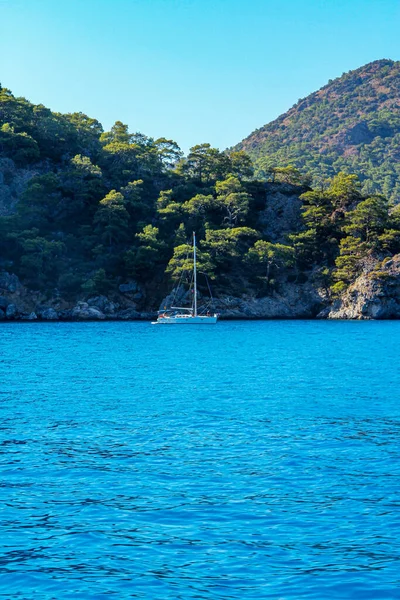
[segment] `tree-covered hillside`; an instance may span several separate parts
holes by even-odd
[[[341,171],[358,174],[362,182],[363,194],[382,194],[397,204],[400,200],[400,63],[389,60],[378,60],[346,74],[330,82],[318,91],[301,100],[287,112],[274,121],[257,130],[236,146],[234,150],[245,150],[253,158],[257,173],[267,172],[271,166],[293,165],[311,176],[315,184],[323,185],[327,179]]]
[[[277,167],[269,171],[268,179],[255,177],[251,158],[242,150],[223,153],[205,143],[193,147],[185,158],[175,142],[164,138],[155,140],[140,133],[130,133],[126,125],[119,121],[106,133],[98,121],[81,113],[62,115],[14,96],[3,87],[0,94],[0,272],[15,274],[32,294],[35,302],[63,298],[73,303],[99,294],[111,296],[127,290],[132,292],[130,305],[142,310],[154,309],[190,265],[190,237],[195,229],[199,240],[199,270],[207,274],[218,296],[261,298],[285,293],[285,285],[308,286],[324,290],[326,298],[339,297],[357,277],[367,261],[373,261],[375,277],[379,277],[382,263],[400,250],[400,218],[398,210],[391,211],[387,199],[376,195],[362,196],[357,176],[340,173],[329,182],[324,190],[312,190],[306,177],[292,167]],[[4,299],[0,280],[0,319],[9,300]]]
[[[0,204],[2,216],[0,220],[0,268],[13,271],[32,289],[65,295],[106,291],[117,287],[122,282],[133,279],[144,285],[162,287],[180,273],[180,264],[186,256],[185,244],[194,228],[204,245],[200,259],[209,266],[209,275],[213,277],[229,270],[233,258],[248,250],[261,234],[254,229],[255,221],[253,210],[263,193],[263,185],[252,180],[253,171],[250,159],[242,152],[222,153],[206,144],[195,145],[185,159],[176,142],[162,138],[155,140],[138,133],[129,133],[127,126],[118,121],[109,132],[104,132],[100,122],[81,113],[62,115],[53,112],[41,105],[35,106],[23,98],[15,98],[7,88],[0,89]]]

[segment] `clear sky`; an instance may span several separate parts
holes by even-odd
[[[130,130],[156,137],[174,138],[185,151],[192,145],[207,141],[220,149],[233,145],[254,130],[278,116],[297,101],[344,72],[380,58],[400,59],[400,0],[0,0],[0,82],[16,94],[60,112],[82,111],[99,120],[107,130],[116,119],[128,123]]]

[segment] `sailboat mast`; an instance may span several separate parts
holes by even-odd
[[[197,280],[196,259],[196,236],[194,231],[193,233],[193,250],[194,270],[194,315],[196,318],[197,314]]]

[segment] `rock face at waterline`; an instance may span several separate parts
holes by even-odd
[[[324,300],[322,290],[320,294],[310,286],[304,285],[287,284],[281,293],[274,293],[271,297],[257,298],[249,296],[245,296],[238,298],[227,296],[220,299],[215,302],[216,311],[220,314],[222,318],[235,319],[308,319],[315,318],[324,306]]]
[[[385,261],[379,266],[363,272],[347,290],[340,299],[325,308],[321,314],[321,318],[338,319],[400,319],[400,255],[396,255],[391,259]]]
[[[119,294],[114,294],[112,299],[102,294],[74,301],[64,299],[58,296],[48,299],[38,292],[34,292],[24,287],[16,275],[3,271],[0,275],[0,321],[18,321],[22,320],[31,321],[72,321],[125,320],[152,319],[156,313],[153,311],[139,310],[138,302],[143,300],[144,295],[136,281],[121,285],[123,291]]]
[[[309,281],[303,284],[285,283],[278,292],[262,298],[246,295],[239,297],[224,295],[214,300],[214,308],[223,319],[310,319],[314,318],[327,319],[400,319],[400,254],[382,263],[371,262],[339,299],[330,299],[327,290],[314,287]],[[44,304],[41,297],[25,288],[14,274],[3,272],[0,277],[0,322],[21,321],[89,321],[118,320],[149,320],[157,316],[154,310],[138,310],[131,300],[127,301],[122,293],[118,299],[111,299],[104,295],[97,296],[71,303],[59,298],[53,299]],[[161,302],[160,308],[170,305],[173,299],[178,304],[188,305],[190,295],[182,288],[175,291]],[[137,294],[138,290],[136,285],[132,285],[131,291]]]
[[[279,293],[275,292],[267,297],[258,298],[248,294],[237,297],[230,295],[226,295],[213,299],[210,310],[219,313],[222,318],[231,319],[288,319],[315,318],[326,305],[326,292],[322,290],[317,290],[309,283],[303,284],[285,283],[281,288]],[[191,301],[191,295],[182,286],[177,288],[161,302],[159,309],[162,310],[170,306],[189,306]],[[203,300],[207,302],[207,297]]]

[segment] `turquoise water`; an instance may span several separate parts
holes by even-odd
[[[269,321],[265,322],[223,322],[211,327],[159,327],[144,323],[64,323],[2,324],[0,355],[0,597],[10,599],[234,599],[279,599],[400,598],[400,500],[399,495],[400,371],[399,366],[400,322],[349,322]]]

